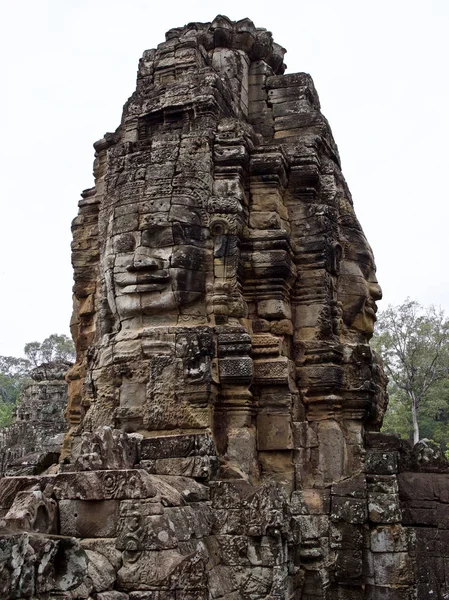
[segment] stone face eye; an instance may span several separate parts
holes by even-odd
[[[173,225],[173,231],[174,245],[179,244],[180,245],[185,244],[199,246],[203,246],[205,242],[209,237],[209,233],[207,229],[199,225],[175,222]]]
[[[115,247],[117,252],[130,252],[134,251],[135,247],[135,240],[133,234],[124,234],[117,239],[115,243]]]
[[[146,229],[142,232],[142,245],[147,247],[154,248],[158,248],[170,246],[174,245],[172,224],[166,225],[157,225],[151,226]]]

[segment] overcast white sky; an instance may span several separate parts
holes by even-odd
[[[21,355],[25,342],[43,339],[52,333],[67,333],[71,310],[70,221],[76,214],[80,191],[92,186],[93,142],[118,126],[123,104],[134,90],[137,63],[144,50],[163,42],[165,30],[194,21],[211,21],[219,12],[235,20],[249,16],[257,26],[272,30],[275,40],[286,48],[287,72],[307,71],[313,76],[325,115],[329,118],[341,155],[343,170],[353,194],[356,211],[375,254],[384,297],[379,308],[399,303],[408,296],[425,304],[439,304],[449,313],[449,278],[447,245],[449,237],[448,177],[449,103],[448,65],[449,0],[337,0],[274,2],[229,0],[225,2],[172,0],[163,3],[150,0],[2,0],[0,7],[1,82],[0,107],[2,117],[0,235],[0,355]]]

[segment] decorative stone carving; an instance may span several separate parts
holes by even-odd
[[[74,463],[74,470],[79,471],[85,471],[109,469],[125,469],[131,467],[135,464],[137,457],[137,439],[117,430],[113,430],[109,427],[105,426],[97,429],[94,433],[85,432],[82,437],[79,450]],[[70,466],[65,468],[70,471]]]
[[[398,441],[378,434],[387,401],[382,365],[369,346],[375,322],[376,302],[381,297],[371,250],[354,213],[351,196],[341,172],[338,151],[309,74],[284,74],[283,49],[247,18],[235,23],[220,15],[211,23],[194,23],[168,32],[164,44],[145,52],[139,64],[137,88],[125,106],[120,127],[95,144],[95,187],[84,192],[73,224],[74,308],[71,325],[78,358],[68,373],[69,397],[67,412],[69,424],[58,472],[39,477],[7,477],[0,481],[0,509],[6,526],[53,533],[54,520],[37,526],[40,507],[57,506],[59,535],[78,538],[85,556],[84,580],[74,577],[69,597],[103,600],[233,600],[392,599],[443,597],[449,588],[442,569],[425,585],[416,560],[416,539],[428,540],[437,528],[440,543],[432,565],[449,558],[444,542],[447,530],[445,465],[428,444],[413,452]],[[419,463],[419,470],[440,470],[431,494],[438,495],[438,514],[429,510],[435,503],[421,487],[415,504],[405,475]],[[59,584],[28,588],[10,579],[11,597],[62,597]],[[9,568],[13,548],[5,546],[3,563]],[[48,558],[36,553],[39,568]],[[423,534],[414,531],[423,524],[430,530]]]
[[[87,574],[88,560],[85,552],[80,546],[78,541],[72,538],[44,537],[35,534],[23,533],[11,535],[2,531],[0,546],[2,573],[0,581],[0,594],[2,598],[16,599],[23,598],[71,598],[70,590],[74,589],[82,583]]]
[[[37,487],[22,491],[17,494],[11,507],[4,518],[4,524],[11,530],[24,531],[28,531],[40,533],[56,533],[57,529],[57,503],[51,498],[52,488],[51,483],[43,492]]]

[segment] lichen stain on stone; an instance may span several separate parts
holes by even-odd
[[[447,575],[436,567],[449,558],[448,464],[427,444],[414,451],[398,439],[378,433],[387,404],[383,367],[369,345],[381,290],[376,280],[373,254],[355,214],[351,195],[341,172],[339,153],[309,74],[285,74],[284,49],[273,41],[271,33],[244,19],[235,23],[220,15],[211,23],[194,23],[168,31],[165,42],[144,53],[139,63],[136,90],[125,105],[120,127],[95,143],[94,186],[84,191],[73,226],[74,309],[71,326],[78,357],[68,372],[67,432],[57,468],[12,474],[0,480],[0,515],[2,519],[0,596],[6,598],[79,598],[97,600],[229,600],[394,599],[440,597],[448,593]]]

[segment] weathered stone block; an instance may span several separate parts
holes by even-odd
[[[366,600],[415,600],[416,597],[415,590],[411,589],[408,585],[404,586],[396,586],[398,585],[391,586],[369,585],[366,588]],[[426,596],[419,596],[424,599]]]
[[[232,535],[216,536],[221,549],[223,564],[227,566],[250,566],[250,561],[247,555],[248,553],[248,537],[243,535],[238,536]]]
[[[250,357],[237,357],[235,358],[221,358],[219,361],[219,370],[220,380],[224,383],[245,383],[251,381],[253,374],[253,363]]]
[[[171,458],[151,460],[145,460],[141,461],[141,465],[146,471],[157,475],[180,476],[202,478],[208,478],[218,470],[218,461],[216,457],[206,456],[192,456],[185,458]]]
[[[109,590],[111,591],[101,592],[96,594],[96,600],[129,600],[129,595],[115,590]]]
[[[295,472],[294,466],[292,462],[292,455],[291,451],[274,450],[272,451],[259,451],[259,459],[262,473],[268,480],[280,483],[284,488],[290,492],[293,491],[294,486]]]
[[[122,590],[130,590],[147,589],[151,586],[168,586],[170,577],[184,561],[189,561],[189,557],[184,557],[176,550],[142,551],[136,560],[125,562],[117,574],[117,583]]]
[[[267,359],[254,361],[254,378],[255,382],[266,385],[275,384],[288,384],[291,368],[286,358],[283,357],[279,359],[269,360]]]
[[[100,592],[112,589],[116,578],[116,573],[115,569],[105,556],[100,553],[85,548],[85,550],[88,560],[87,576],[91,579],[94,592]]]
[[[57,504],[48,491],[44,492],[34,489],[20,491],[16,496],[10,508],[4,517],[4,522],[9,531],[26,531],[44,533],[57,533]]]
[[[269,320],[276,319],[291,319],[291,309],[284,301],[280,300],[273,300],[265,300],[258,302],[258,316]]]
[[[389,526],[379,526],[370,531],[370,547],[373,552],[408,552],[412,542],[412,533],[401,525],[397,524]]]
[[[341,497],[337,496],[331,496],[331,513],[330,518],[334,521],[343,521],[354,524],[360,524],[365,522],[367,515],[367,511],[366,500],[362,499]]]
[[[87,576],[88,560],[86,554],[79,544],[77,540],[23,533],[15,535],[3,535],[0,539],[0,554],[2,558],[2,576],[0,586],[0,593],[2,598],[14,598],[47,597],[51,592],[55,595],[60,594],[64,597],[64,593],[75,588],[81,584]]]
[[[120,523],[117,534],[116,548],[122,551],[137,552],[143,550],[159,550],[175,548],[178,546],[178,538],[175,532],[175,524],[170,520],[166,514],[147,515],[139,511],[139,504],[132,507],[126,507],[126,511],[121,506],[121,516]],[[180,511],[182,507],[171,509],[175,511]],[[183,539],[181,529],[180,531],[180,539]]]
[[[66,536],[70,536],[82,538],[87,538],[98,537],[102,538],[115,536],[117,527],[119,520],[119,508],[120,502],[116,500],[93,501],[75,500],[59,500],[60,534]]]
[[[375,581],[376,585],[409,585],[414,583],[415,579],[412,558],[405,552],[396,552],[398,553],[373,554],[374,565]]]
[[[212,569],[208,575],[208,579],[209,591],[212,597],[215,598],[223,597],[232,600],[236,600],[241,597],[237,591],[237,584],[229,567],[222,565],[218,565]]]
[[[140,591],[131,591],[125,596],[131,600],[177,600],[177,592],[173,591],[145,590],[147,591],[138,590]]]
[[[214,512],[215,518],[213,528],[214,533],[219,534],[230,534],[239,535],[244,527],[244,520],[245,516],[244,512],[238,509],[215,509]]]
[[[302,507],[305,512],[304,514],[329,514],[331,498],[329,489],[315,489],[305,489],[302,491],[296,491],[292,494],[291,509],[293,514],[295,514],[296,506]]]
[[[316,433],[312,427],[306,422],[299,422],[295,423],[292,423],[292,427],[294,443],[295,448],[302,447],[306,448],[319,447],[318,439]]]
[[[419,508],[409,507],[402,504],[402,522],[404,525],[411,526],[438,527],[438,523],[436,511],[437,503],[429,503],[428,508]]]
[[[167,508],[165,511],[165,515],[169,521],[169,527],[175,532],[176,536],[179,541],[185,541],[192,538],[200,539],[211,534],[212,529],[214,522],[214,516],[208,505],[204,503],[196,503],[185,507]]]
[[[54,492],[55,496],[58,500],[67,499],[92,500],[99,500],[154,497],[157,492],[154,481],[144,470],[132,469],[83,472],[82,474],[73,472],[58,474],[55,481]]]
[[[332,495],[339,496],[344,496],[356,498],[366,498],[366,482],[364,474],[361,473],[337,483],[332,485],[331,490]]]
[[[400,451],[404,443],[404,442],[398,435],[394,435],[377,432],[367,432],[365,436],[366,445],[367,449],[372,450],[370,449],[380,452],[384,451],[388,452],[395,451]]]
[[[369,452],[366,456],[366,462],[365,467],[367,473],[382,475],[394,474],[398,472],[398,452]]]
[[[249,482],[242,480],[237,480],[235,481],[223,481],[211,482],[211,498],[213,508],[222,509],[237,509],[241,508],[243,502],[254,493],[255,489]]]
[[[399,493],[401,500],[408,501],[420,500],[431,501],[437,500],[438,489],[437,478],[439,476],[421,473],[413,473],[407,472],[398,474]],[[437,490],[433,489],[437,486]]]
[[[272,570],[266,567],[253,567],[248,569],[234,570],[234,577],[242,595],[244,596],[255,597],[259,596],[263,597],[269,594],[273,581],[273,577]]]
[[[299,529],[302,540],[317,539],[322,537],[328,535],[329,525],[329,517],[326,515],[298,515],[293,518],[295,525]]]
[[[186,502],[199,502],[205,500],[209,500],[210,492],[209,487],[200,483],[189,477],[173,476],[166,476],[163,481],[174,490],[176,490]]]
[[[145,438],[141,441],[140,448],[140,458],[143,460],[150,460],[170,458],[177,458],[193,456],[212,455],[216,454],[213,440],[210,434],[186,434],[180,435],[173,435]]]
[[[271,450],[285,450],[293,448],[293,443],[291,425],[291,417],[289,413],[260,413],[257,418],[258,442],[258,449],[262,451]]]
[[[101,592],[96,594],[96,600],[129,600],[129,595],[115,590],[109,590],[111,591]]]
[[[368,493],[368,512],[370,521],[377,523],[397,523],[401,521],[401,510],[398,495],[388,494]]]
[[[255,566],[267,566],[272,567],[283,564],[283,552],[281,547],[274,538],[267,536],[262,536],[260,540],[257,538],[248,538],[247,556],[251,564]]]
[[[395,475],[366,475],[368,491],[371,493],[398,494],[399,490],[397,476]]]
[[[250,226],[256,229],[282,229],[282,222],[280,217],[277,213],[273,212],[265,211],[259,211],[253,213],[251,217]],[[261,312],[261,316],[263,316]]]
[[[9,509],[11,506],[17,494],[21,491],[33,488],[34,486],[38,486],[41,491],[45,490],[46,485],[53,485],[55,475],[50,475],[48,476],[39,476],[41,477],[30,476],[6,477],[0,478],[0,506],[4,509]]]
[[[85,538],[80,541],[81,547],[87,550],[91,550],[103,555],[114,567],[116,571],[122,566],[122,555],[120,551],[116,549],[115,545],[116,543],[116,538]]]
[[[438,504],[436,510],[437,515],[436,516],[437,521],[439,529],[449,529],[449,505],[445,504]]]

